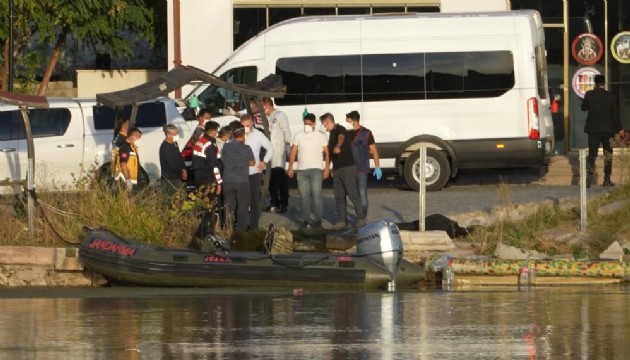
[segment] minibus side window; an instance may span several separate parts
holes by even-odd
[[[343,56],[301,57],[279,59],[276,64],[276,74],[281,75],[287,90],[285,97],[276,99],[278,105],[299,105],[353,102],[361,101],[361,92],[360,55],[345,55]]]
[[[363,67],[363,81],[364,101],[383,101],[406,100],[425,100],[424,59],[423,54],[419,53],[413,54],[384,54],[364,55],[362,59]]]
[[[513,88],[515,83],[513,57],[510,51],[489,51],[487,52],[428,53],[425,56],[427,99],[483,98],[496,97],[500,96]]]

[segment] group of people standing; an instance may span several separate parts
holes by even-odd
[[[288,178],[296,177],[300,194],[303,229],[321,228],[323,213],[322,182],[329,177],[333,178],[334,197],[338,219],[333,226],[335,230],[349,227],[346,198],[350,199],[356,214],[355,228],[364,226],[368,208],[367,181],[370,171],[370,158],[375,162],[374,176],[380,180],[382,174],[372,132],[360,124],[360,115],[356,110],[346,114],[346,120],[351,126],[350,130],[337,123],[331,113],[322,114],[319,119],[328,136],[318,129],[316,115],[305,112],[303,118],[304,128],[292,137],[287,115],[276,108],[271,98],[262,98],[262,106],[269,123],[269,138],[258,128],[252,115],[242,114],[239,119],[222,128],[212,119],[209,111],[201,109],[198,114],[198,125],[181,153],[178,144],[180,139],[177,127],[170,125],[163,126],[165,137],[159,149],[162,189],[169,196],[180,190],[186,182],[193,182],[198,190],[213,200],[221,201],[232,218],[236,219],[235,230],[241,232],[259,227],[262,192],[262,174],[270,163],[269,197],[271,202],[265,211],[284,213],[288,211],[289,199]],[[123,180],[130,191],[137,185],[139,166],[137,143],[143,134],[136,128],[129,129],[129,119],[123,119],[117,127],[113,145],[115,159],[113,169],[115,178]],[[255,118],[257,109],[252,101]],[[192,161],[187,166],[186,160]]]
[[[297,181],[301,199],[302,216],[304,220],[303,227],[307,229],[321,227],[323,212],[322,181],[332,176],[335,205],[338,219],[332,227],[338,230],[349,227],[346,197],[352,202],[356,216],[355,228],[364,226],[368,208],[367,187],[367,178],[370,169],[369,162],[371,156],[375,163],[374,175],[379,181],[382,175],[378,154],[371,131],[360,125],[360,115],[356,110],[346,114],[346,121],[352,125],[352,130],[348,131],[344,126],[336,123],[333,114],[325,113],[318,119],[329,134],[328,138],[324,133],[317,130],[315,114],[306,113],[303,118],[304,130],[297,133],[293,139],[288,168],[288,177],[294,177],[297,171]]]

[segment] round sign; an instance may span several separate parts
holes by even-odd
[[[586,92],[595,88],[595,84],[594,79],[595,75],[602,75],[597,69],[590,67],[585,67],[577,70],[573,77],[572,82],[572,87],[575,93],[581,98],[583,98]]]
[[[604,50],[603,44],[599,38],[595,35],[590,33],[585,33],[576,37],[572,43],[571,50],[573,57],[579,64],[586,65],[592,65],[597,63],[602,57]]]
[[[611,48],[612,56],[618,61],[625,64],[630,63],[630,31],[624,31],[619,33],[612,39],[611,44]]]

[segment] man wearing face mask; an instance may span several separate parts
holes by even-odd
[[[179,150],[178,141],[180,140],[177,127],[171,124],[163,126],[165,137],[159,149],[159,155],[161,171],[160,183],[163,191],[169,196],[171,196],[181,189],[183,182],[187,180],[187,173],[186,166]]]
[[[245,114],[240,117],[241,124],[245,130],[245,144],[249,146],[253,152],[256,161],[255,165],[249,167],[249,182],[251,195],[250,212],[250,220],[249,227],[256,230],[259,226],[262,177],[262,172],[266,167],[267,164],[271,159],[274,153],[273,147],[270,141],[261,131],[254,129],[253,125],[253,121],[250,115]],[[265,149],[264,159],[260,160],[261,149]]]
[[[118,165],[116,169],[116,180],[124,181],[125,186],[128,191],[136,190],[138,186],[138,179],[140,171],[139,151],[138,150],[140,146],[140,140],[143,133],[136,127],[135,127],[128,130],[127,137],[125,143],[120,146],[119,150]]]
[[[270,201],[271,203],[267,211],[283,213],[287,212],[289,195],[287,178],[285,170],[287,153],[286,149],[291,143],[291,135],[287,115],[282,111],[275,109],[272,99],[268,97],[263,97],[262,100],[263,109],[268,117],[270,133],[270,138],[274,151],[271,161],[271,170],[269,186]]]
[[[330,158],[327,144],[328,140],[325,134],[320,131],[315,129],[316,122],[316,118],[314,114],[309,113],[304,116],[304,130],[295,134],[292,144],[289,160],[288,176],[293,178],[295,174],[294,164],[298,159],[297,170],[297,180],[301,201],[301,207],[303,222],[302,229],[307,230],[314,228],[321,228],[321,224],[323,213],[322,186],[322,181],[329,177]]]
[[[365,214],[358,196],[357,187],[357,169],[354,160],[347,130],[343,126],[336,124],[332,114],[326,113],[320,117],[321,123],[329,134],[328,146],[333,166],[333,186],[336,208],[339,218],[333,229],[340,230],[347,227],[346,197],[350,198],[355,210],[357,219],[354,227],[359,228],[365,225]]]
[[[189,167],[192,163],[193,155],[193,148],[198,139],[204,134],[205,130],[205,124],[212,120],[211,114],[209,110],[205,109],[200,109],[198,116],[198,123],[191,136],[184,146],[184,148],[181,153],[184,160]]]
[[[205,132],[194,145],[193,163],[193,167],[195,175],[195,186],[200,190],[204,187],[208,188],[216,183],[217,187],[215,193],[219,194],[221,191],[221,179],[219,169],[219,151],[216,142],[216,138],[220,125],[216,122],[210,121],[205,124]]]
[[[360,113],[356,110],[346,114],[346,121],[353,126],[349,133],[349,140],[351,144],[353,156],[357,169],[357,186],[359,197],[363,207],[364,214],[367,216],[368,209],[367,180],[370,169],[370,157],[374,158],[375,168],[373,174],[379,181],[382,176],[382,172],[380,168],[380,160],[372,132],[360,124]]]

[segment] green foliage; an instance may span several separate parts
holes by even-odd
[[[132,57],[135,43],[146,42],[153,47],[155,41],[154,28],[154,8],[147,5],[146,0],[76,0],[70,1],[48,0],[15,0],[15,54],[16,78],[27,81],[43,73],[41,54],[37,51],[30,51],[34,48],[42,47],[51,49],[49,55],[55,46],[65,42],[66,37],[72,37],[86,50],[98,53],[110,53],[112,57],[128,59]],[[4,88],[5,81],[8,73],[7,61],[3,57],[3,53],[8,52],[9,16],[9,1],[1,1],[0,6],[0,24],[7,24],[0,27],[0,42],[5,48],[0,53],[1,68],[0,73],[0,87]],[[37,63],[37,67],[30,66]]]

